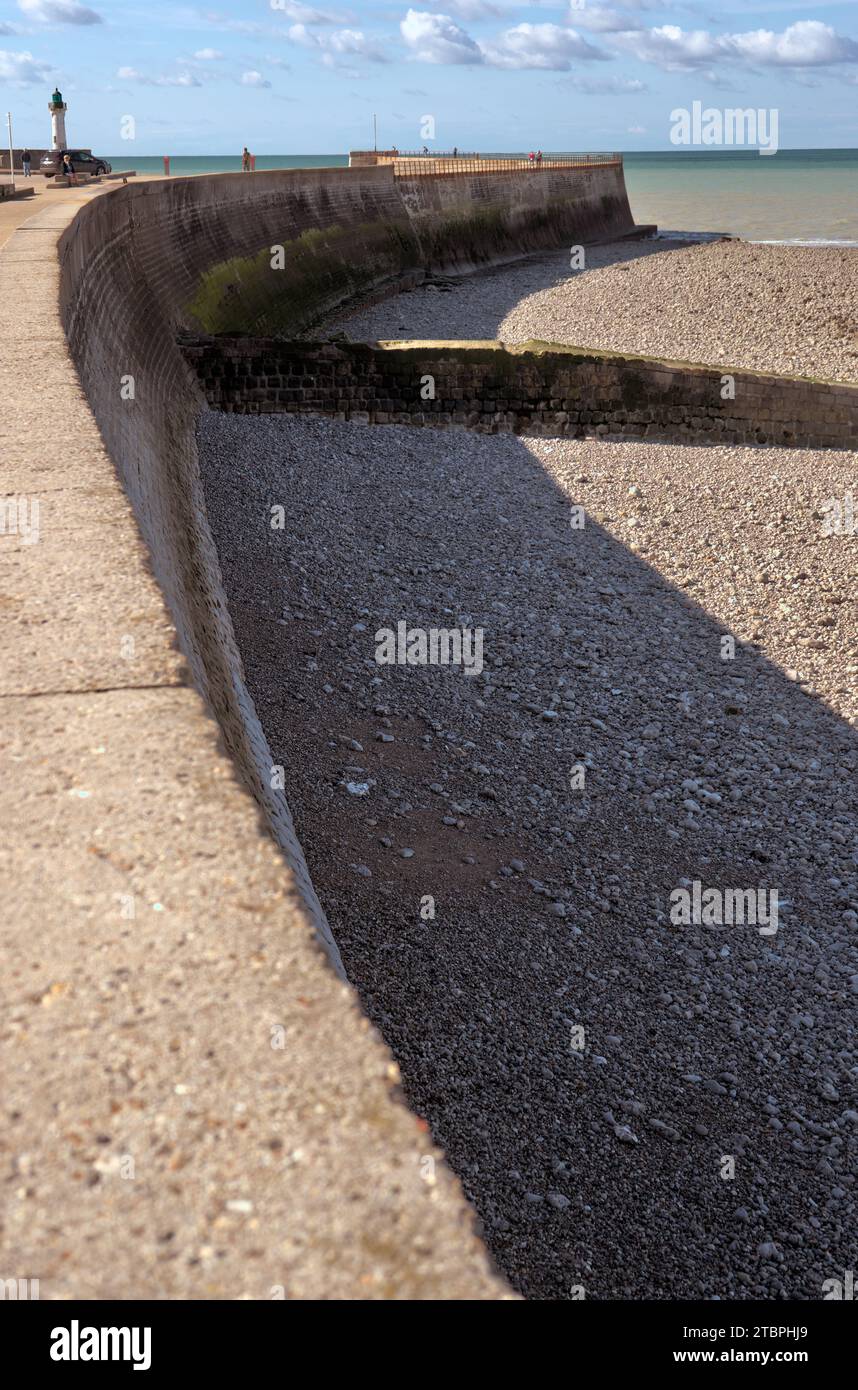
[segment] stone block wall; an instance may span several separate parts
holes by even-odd
[[[213,408],[239,413],[309,413],[359,421],[567,436],[597,435],[627,438],[656,438],[693,443],[770,444],[780,446],[858,448],[858,387],[639,357],[616,355],[534,342],[514,347],[495,342],[318,343],[246,338],[185,337],[180,346]]]

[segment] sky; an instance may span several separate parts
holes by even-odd
[[[255,154],[331,154],[372,147],[373,114],[377,114],[379,147],[490,150],[670,150],[671,112],[700,101],[704,108],[778,110],[781,148],[857,147],[858,143],[858,0],[835,4],[814,0],[619,0],[611,5],[580,0],[522,5],[510,0],[449,0],[445,3],[304,4],[296,0],[217,0],[217,8],[151,0],[146,5],[105,0],[0,0],[0,115],[11,109],[16,144],[50,145],[48,98],[58,84],[68,105],[68,141],[105,155],[232,154],[247,144]]]

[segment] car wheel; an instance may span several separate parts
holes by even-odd
[[[97,164],[95,170],[95,175],[98,176],[106,173],[106,170],[104,166],[100,164]]]

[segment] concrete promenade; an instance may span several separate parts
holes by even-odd
[[[457,1183],[398,1094],[396,1065],[321,952],[286,865],[220,747],[217,729],[192,686],[130,509],[70,360],[58,312],[58,238],[83,202],[115,192],[86,186],[11,204],[0,219],[0,453],[6,527],[0,538],[0,608],[4,621],[0,870],[6,887],[2,951],[3,1215],[0,1278],[39,1278],[42,1299],[74,1298],[511,1298],[490,1270]]]

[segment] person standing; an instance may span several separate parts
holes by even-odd
[[[536,163],[541,166],[543,155],[541,149],[536,152]]]
[[[21,156],[23,174],[25,178],[31,178],[31,152],[27,149],[23,149]]]
[[[242,172],[251,172],[251,155],[246,145],[243,149],[242,158]]]

